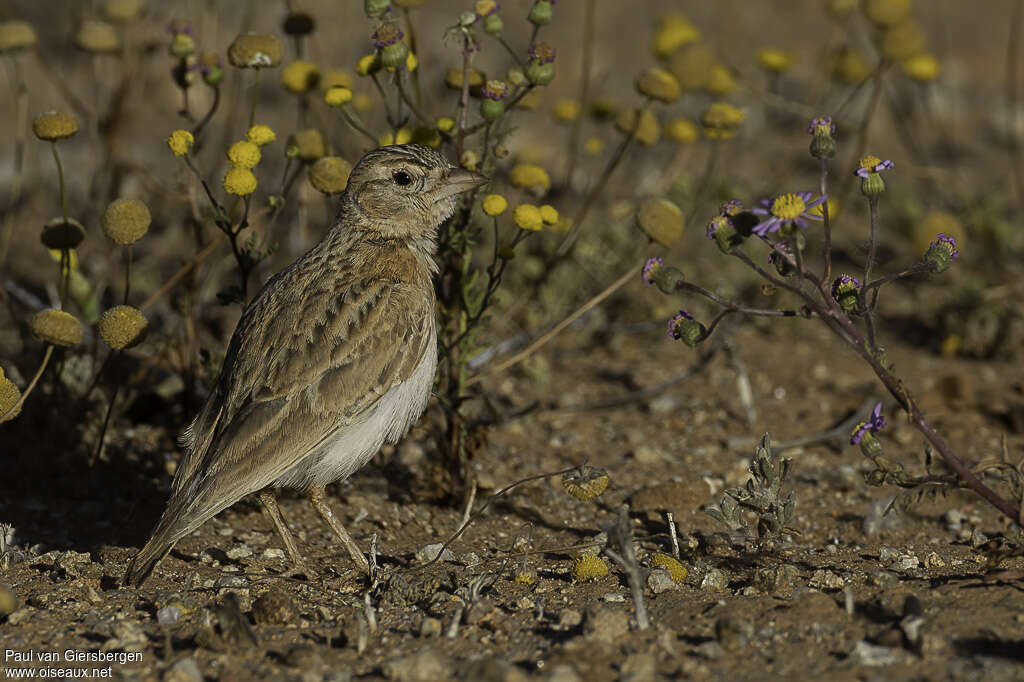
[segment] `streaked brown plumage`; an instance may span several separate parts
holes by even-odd
[[[437,153],[414,144],[372,150],[353,168],[336,221],[321,242],[286,269],[269,280],[243,314],[232,337],[218,382],[195,420],[182,436],[185,452],[176,473],[169,502],[149,541],[131,562],[124,581],[139,586],[176,542],[213,516],[250,493],[258,492],[294,563],[310,575],[277,508],[271,489],[282,486],[308,491],[315,508],[341,538],[355,561],[365,568],[365,558],[323,501],[324,485],[351,475],[375,454],[384,442],[397,442],[425,408],[436,367],[435,303],[432,282],[437,227],[453,213],[459,193],[483,184],[484,176],[455,168]]]

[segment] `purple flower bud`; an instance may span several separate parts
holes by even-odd
[[[851,435],[850,444],[859,444],[863,438],[867,433],[876,433],[887,427],[887,423],[886,418],[881,415],[882,403],[878,402],[875,406],[868,420],[859,424]]]
[[[648,285],[654,284],[653,278],[655,274],[664,264],[663,258],[657,257],[652,257],[647,260],[643,268],[642,275],[643,281]]]

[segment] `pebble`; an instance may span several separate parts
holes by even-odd
[[[127,620],[120,620],[114,624],[112,631],[114,637],[106,641],[103,646],[104,650],[121,649],[127,652],[142,652],[148,645],[148,640],[145,633],[137,623]]]
[[[163,676],[163,682],[203,682],[203,676],[194,658],[190,657],[186,657],[177,661],[167,669]]]
[[[428,649],[387,662],[383,666],[383,671],[386,677],[401,682],[432,682],[449,678],[452,672],[448,663],[444,658],[433,650]]]
[[[35,609],[27,607],[23,607],[12,612],[7,618],[7,623],[10,625],[18,625],[27,620]]]
[[[308,671],[315,668],[319,667],[322,661],[316,647],[311,644],[305,643],[292,646],[284,657],[284,663],[288,666]]]
[[[790,593],[793,589],[795,580],[798,574],[797,569],[788,563],[778,566],[759,569],[755,572],[753,582],[755,587],[767,594],[782,595]]]
[[[626,599],[625,595],[620,593],[606,593],[602,598],[604,602],[611,603],[624,603]]]
[[[433,543],[424,546],[415,553],[415,558],[418,563],[424,564],[432,561],[441,553],[441,561],[455,562],[455,556],[453,552],[446,547],[442,553],[443,543]]]
[[[434,637],[439,637],[442,632],[442,624],[439,619],[432,617],[425,617],[420,626],[420,636],[425,638]]]
[[[722,657],[724,653],[723,647],[717,641],[709,640],[698,645],[695,650],[697,655],[708,660],[716,660]]]
[[[661,594],[667,591],[679,590],[680,586],[670,578],[668,571],[663,568],[658,568],[651,571],[647,579],[648,586],[654,594]]]
[[[157,614],[157,620],[160,625],[166,627],[176,624],[180,618],[182,613],[178,606],[171,605],[158,609]]]
[[[563,663],[552,667],[547,677],[547,682],[581,682],[581,678],[572,665],[568,663]]]
[[[732,652],[739,651],[747,647],[754,632],[753,626],[751,622],[734,617],[723,617],[716,621],[714,628],[717,641],[724,650]]]
[[[622,666],[620,679],[624,682],[655,682],[657,679],[657,660],[654,655],[647,653],[640,652],[629,655]]]
[[[583,624],[584,637],[610,643],[619,637],[627,633],[629,629],[629,617],[625,612],[614,610],[601,605],[592,605],[586,609]]]
[[[228,558],[234,560],[251,557],[253,555],[253,551],[249,546],[242,544],[243,545],[238,545],[231,548],[226,552]]]
[[[580,611],[573,609],[564,609],[559,616],[559,625],[565,628],[574,628],[580,625],[583,617]]]
[[[872,644],[864,640],[859,640],[849,658],[856,664],[872,667],[877,667],[891,665],[897,663],[900,659],[893,650],[888,647]]]
[[[927,568],[943,568],[946,564],[940,555],[933,551],[927,555],[924,562],[924,566]]]
[[[843,589],[845,582],[842,577],[827,569],[818,569],[813,573],[809,583],[810,587],[823,591],[837,591]]]
[[[278,548],[268,548],[263,551],[262,556],[263,559],[274,560],[281,559],[285,559],[285,554],[283,550]]]
[[[708,591],[724,591],[728,586],[728,579],[725,573],[721,569],[713,568],[706,573],[700,584],[701,588]]]
[[[294,621],[298,614],[294,602],[289,594],[280,588],[272,588],[255,600],[252,609],[252,615],[255,622],[259,624],[286,624]]]

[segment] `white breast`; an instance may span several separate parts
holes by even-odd
[[[429,400],[437,364],[435,333],[432,329],[431,338],[421,361],[409,378],[391,389],[358,421],[343,428],[320,448],[275,481],[275,486],[304,489],[345,479],[364,465],[378,452],[383,444],[398,442],[424,411]]]

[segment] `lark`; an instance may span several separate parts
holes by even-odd
[[[185,452],[176,472],[169,501],[148,542],[130,562],[124,582],[139,587],[176,542],[246,495],[257,493],[297,570],[315,577],[300,554],[276,502],[276,488],[305,490],[317,512],[337,535],[359,568],[368,571],[368,561],[326,503],[325,485],[348,477],[370,460],[385,443],[397,443],[426,408],[437,363],[434,287],[436,241],[439,226],[453,214],[460,194],[486,183],[485,176],[453,166],[442,155],[419,145],[387,146],[367,153],[352,170],[335,223],[317,245],[269,281],[246,308],[232,336],[219,379],[197,417],[181,437]]]

